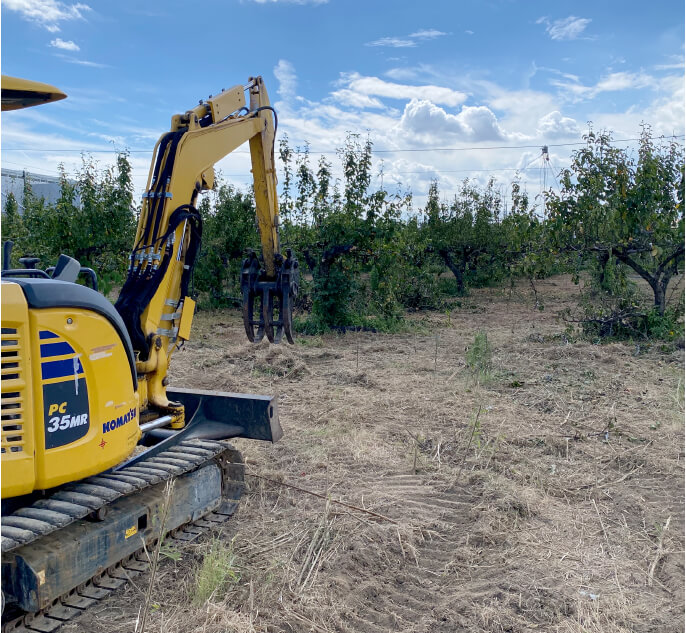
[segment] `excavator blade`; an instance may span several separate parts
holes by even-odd
[[[173,430],[165,428],[154,429],[144,434],[140,443],[150,448],[114,468],[115,472],[156,455],[186,440],[226,440],[236,437],[274,442],[279,440],[283,434],[278,418],[277,399],[270,396],[177,388],[167,390],[168,398],[183,403],[187,422],[185,427],[180,430]]]
[[[170,399],[181,402],[184,406],[186,418],[189,422],[184,430],[188,429],[185,438],[193,438],[213,440],[228,439],[236,437],[274,442],[278,441],[283,434],[278,418],[277,399],[270,396],[177,388],[168,390],[167,394]]]

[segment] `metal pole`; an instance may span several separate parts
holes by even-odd
[[[142,433],[145,433],[151,430],[168,425],[172,421],[172,416],[168,415],[156,419],[139,426]]]

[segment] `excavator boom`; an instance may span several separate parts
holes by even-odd
[[[247,259],[255,270],[254,280],[246,284],[245,302],[251,307],[258,295],[263,304],[260,313],[264,331],[272,342],[277,338],[273,331],[274,313],[277,309],[288,339],[292,342],[291,321],[292,301],[297,291],[297,282],[291,283],[298,263],[289,254],[285,260],[280,252],[278,228],[278,204],[274,158],[276,113],[271,106],[261,77],[251,78],[246,86],[235,86],[172,118],[170,131],[163,135],[156,145],[148,179],[126,281],[115,306],[127,325],[137,357],[136,365],[141,387],[143,419],[153,419],[160,414],[172,416],[171,428],[182,428],[185,423],[182,404],[169,400],[166,394],[167,370],[171,355],[189,336],[195,301],[189,296],[189,283],[199,250],[202,232],[201,218],[196,207],[198,194],[214,186],[214,164],[248,140],[250,146],[256,210],[262,248],[262,260],[258,266],[255,255]]]

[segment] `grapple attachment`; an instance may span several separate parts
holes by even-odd
[[[244,325],[248,339],[252,342],[259,343],[266,335],[270,343],[280,343],[284,335],[290,344],[294,342],[292,322],[293,305],[299,289],[299,264],[292,254],[291,250],[287,248],[285,260],[281,254],[275,256],[276,279],[268,279],[256,254],[251,250],[243,263],[241,277],[242,305]]]

